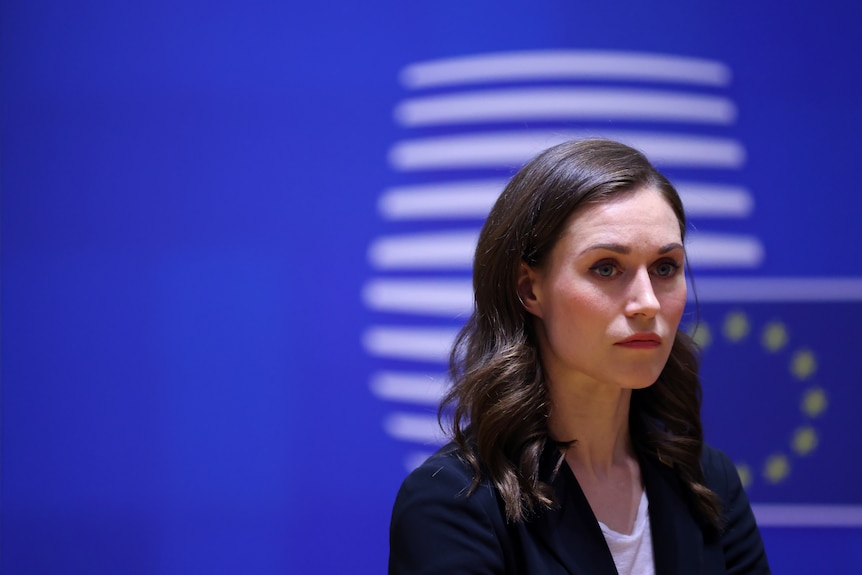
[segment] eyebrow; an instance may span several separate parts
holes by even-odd
[[[619,244],[611,243],[594,244],[582,251],[580,255],[582,255],[595,250],[605,250],[623,254],[628,254],[632,251],[630,247]],[[658,253],[661,255],[677,249],[684,249],[681,243],[670,243],[659,248]]]

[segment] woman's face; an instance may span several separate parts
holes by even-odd
[[[657,189],[645,188],[601,204],[587,206],[572,215],[564,233],[541,267],[535,268],[522,264],[518,287],[526,308],[534,315],[543,368],[551,385],[607,384],[624,389],[644,388],[655,382],[667,361],[685,303],[684,252],[679,223],[673,209]]]

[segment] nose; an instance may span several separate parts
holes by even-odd
[[[629,316],[643,316],[649,318],[654,317],[660,309],[660,304],[655,292],[650,274],[646,268],[638,271],[633,278],[630,287],[629,295],[626,306],[626,314]]]

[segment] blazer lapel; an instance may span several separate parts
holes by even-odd
[[[593,512],[579,484],[568,466],[563,463],[553,483],[558,506],[531,521],[528,528],[536,537],[565,568],[570,575],[616,575],[617,571],[612,556]],[[656,574],[664,575],[693,575],[702,573],[704,541],[701,527],[696,521],[687,503],[683,487],[671,468],[651,458],[645,457],[641,459],[641,473],[649,503],[650,524]],[[552,456],[543,460],[543,477],[548,477],[554,462]]]
[[[690,575],[702,572],[703,550],[704,544],[702,530],[694,518],[686,501],[680,482],[671,468],[653,459],[645,457],[641,459],[641,471],[649,503],[649,515],[656,573],[664,575]]]
[[[537,540],[543,542],[551,553],[566,569],[570,575],[616,575],[617,571],[611,554],[597,521],[587,500],[576,479],[567,465],[563,464],[553,483],[558,507],[544,513],[530,523],[530,530],[534,531]]]

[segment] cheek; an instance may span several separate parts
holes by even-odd
[[[561,328],[582,343],[600,334],[604,334],[619,315],[618,306],[613,300],[609,301],[604,293],[585,290],[576,294],[565,303],[565,310],[560,316]]]
[[[609,304],[607,296],[601,292],[572,282],[559,286],[552,299],[546,309],[547,313],[544,319],[554,326],[552,330],[561,335],[567,335],[568,337],[579,336],[582,331],[593,331],[597,323],[603,323],[609,321]]]
[[[676,290],[667,294],[663,300],[662,305],[662,310],[667,317],[673,319],[675,323],[678,323],[684,310],[686,303],[686,290],[684,288]]]

